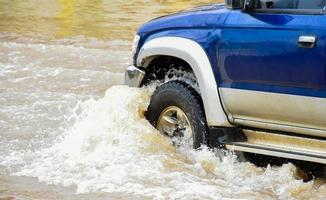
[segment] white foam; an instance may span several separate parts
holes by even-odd
[[[231,154],[225,156],[223,152],[209,150],[205,147],[199,151],[191,150],[188,145],[181,145],[176,149],[167,138],[162,136],[144,119],[143,114],[147,107],[153,88],[141,89],[124,86],[114,86],[108,90],[103,98],[98,100],[89,100],[76,107],[77,112],[75,124],[64,132],[50,148],[38,150],[32,153],[11,154],[0,165],[12,166],[23,163],[23,167],[13,174],[20,176],[28,176],[37,177],[40,181],[50,184],[61,184],[65,186],[77,186],[76,193],[102,192],[130,194],[131,197],[158,199],[295,199],[307,196],[318,199],[320,194],[326,194],[326,188],[317,190],[313,188],[313,182],[303,184],[302,180],[296,178],[296,169],[291,163],[280,167],[259,168],[249,163],[237,161],[235,156]]]

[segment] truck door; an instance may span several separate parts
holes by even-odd
[[[326,71],[325,64],[326,21],[326,17],[322,12],[326,1],[320,0],[280,0],[263,6],[252,12],[246,13],[239,10],[233,10],[224,24],[218,54],[218,63],[221,79],[219,88],[225,109],[229,117],[234,123],[249,126],[302,133],[322,136],[326,136]]]

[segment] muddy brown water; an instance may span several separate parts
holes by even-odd
[[[305,183],[297,172],[298,168],[291,164],[275,167],[260,168],[246,162],[239,162],[232,154],[226,155],[218,150],[213,152],[204,148],[200,151],[192,151],[186,143],[175,148],[168,139],[161,136],[150,126],[140,113],[147,107],[152,89],[135,89],[122,86],[123,72],[130,60],[131,39],[138,26],[152,18],[199,5],[216,2],[207,0],[191,1],[136,0],[130,1],[112,0],[0,0],[0,199],[167,199],[326,199],[326,186],[323,180],[316,180]]]

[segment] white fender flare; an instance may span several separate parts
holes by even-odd
[[[178,37],[160,37],[146,42],[140,50],[137,59],[137,66],[147,67],[144,63],[150,58],[162,55],[176,57],[181,59],[187,62],[191,67],[197,79],[199,86],[203,103],[205,108],[205,112],[208,125],[211,126],[232,127],[228,120],[226,115],[222,107],[222,102],[219,96],[218,92],[217,83],[216,83],[210,62],[204,50],[199,44],[192,40]]]

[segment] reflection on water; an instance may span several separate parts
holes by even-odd
[[[135,0],[131,1],[117,0],[25,0],[14,0],[10,1],[6,0],[0,0],[0,30],[4,32],[13,32],[25,34],[39,34],[50,37],[59,38],[70,36],[75,36],[82,35],[88,37],[92,37],[104,39],[131,39],[134,32],[139,25],[155,17],[163,15],[190,7],[203,4],[218,2],[213,0],[201,0],[197,1],[177,0],[179,1],[168,0],[164,1],[160,0]]]

